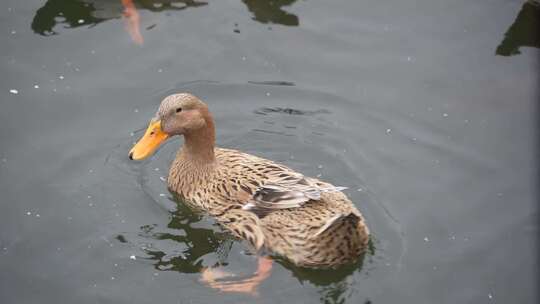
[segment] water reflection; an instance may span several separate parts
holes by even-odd
[[[34,32],[43,35],[47,35],[58,34],[54,29],[57,24],[63,24],[65,28],[72,28],[89,25],[95,25],[106,20],[107,19],[97,17],[94,13],[96,10],[92,4],[74,0],[70,1],[60,0],[48,0],[44,6],[37,10],[32,22],[31,27]]]
[[[126,9],[130,6],[127,4],[133,4],[136,9],[144,9],[155,12],[160,12],[168,10],[183,10],[192,7],[206,6],[208,2],[195,0],[150,0],[122,1],[118,0],[114,1],[108,0],[48,0],[43,6],[37,10],[31,25],[33,31],[38,34],[43,35],[48,35],[59,34],[55,29],[60,25],[64,25],[64,28],[74,28],[82,26],[95,25],[106,20],[120,18],[124,16]]]
[[[497,55],[506,56],[510,56],[520,54],[519,48],[524,46],[540,48],[540,2],[533,0],[529,0],[524,3],[516,19],[507,31],[503,40],[497,48],[496,53]]]
[[[290,26],[299,26],[299,20],[297,16],[284,10],[283,11],[283,7],[292,5],[296,0],[241,0],[247,7],[250,12],[254,15],[253,19],[257,21],[265,24],[269,23],[280,24]]]
[[[58,34],[58,27],[63,24],[63,28],[75,28],[83,26],[93,26],[110,19],[125,18],[129,21],[134,18],[138,19],[138,9],[143,9],[155,12],[160,12],[170,10],[182,10],[193,7],[206,6],[208,2],[197,0],[48,0],[42,7],[38,9],[32,21],[31,28],[35,33],[46,36]],[[285,11],[283,7],[292,5],[296,0],[278,0],[274,1],[258,0],[241,0],[253,15],[253,19],[264,24],[268,23],[295,26],[299,26],[299,18],[295,15]],[[128,31],[134,31],[134,25],[127,24]],[[138,29],[138,20],[135,22]]]
[[[206,266],[226,265],[226,259],[232,244],[232,239],[223,232],[212,229],[197,227],[196,224],[202,220],[203,216],[193,212],[183,204],[179,203],[178,210],[172,214],[171,221],[167,224],[168,232],[154,232],[155,226],[149,225],[141,227],[143,237],[150,238],[160,241],[172,241],[174,245],[167,253],[161,248],[150,247],[145,249],[150,259],[154,261],[154,267],[158,270],[176,271],[184,273],[198,273]],[[214,265],[204,265],[205,258],[212,259],[208,255],[217,254],[217,262],[211,263]]]
[[[178,202],[178,210],[173,213],[170,221],[165,229],[158,229],[156,225],[146,225],[142,227],[140,237],[145,239],[143,248],[156,269],[162,271],[176,271],[182,273],[200,273],[205,267],[224,266],[228,265],[227,259],[233,244],[234,240],[230,235],[216,226],[210,226],[203,220],[204,216],[188,207],[179,199],[175,198]],[[365,257],[360,258],[358,262],[335,269],[329,270],[318,270],[298,267],[280,257],[275,257],[274,260],[290,271],[295,278],[302,284],[306,282],[318,287],[322,303],[342,303],[351,291],[349,287],[354,283],[350,281],[354,272],[361,271]],[[373,247],[371,242],[368,255],[373,255]],[[120,242],[128,242],[121,236]]]

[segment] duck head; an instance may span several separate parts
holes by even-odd
[[[129,152],[129,158],[133,160],[142,160],[153,154],[159,146],[169,138],[175,135],[183,135],[185,138],[185,146],[188,152],[202,155],[210,153],[213,158],[214,132],[214,124],[210,113],[206,104],[194,95],[188,93],[172,94],[163,99],[155,116],[151,121],[144,135]]]

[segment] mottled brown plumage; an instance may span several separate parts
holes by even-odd
[[[369,238],[369,231],[361,214],[341,191],[343,189],[313,178],[305,177],[289,168],[275,162],[234,150],[214,147],[214,122],[206,105],[196,97],[190,94],[175,94],[164,99],[157,114],[156,121],[160,121],[164,132],[169,135],[184,135],[185,143],[178,153],[170,168],[168,183],[169,189],[184,198],[188,204],[209,214],[234,235],[249,242],[256,249],[264,249],[284,257],[299,266],[318,268],[333,267],[354,261],[366,250]]]

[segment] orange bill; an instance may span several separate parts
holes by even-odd
[[[134,146],[129,153],[130,159],[135,160],[140,160],[144,159],[153,154],[160,144],[166,140],[169,136],[168,134],[164,133],[161,127],[161,120],[149,122],[150,123],[145,133],[141,139]]]

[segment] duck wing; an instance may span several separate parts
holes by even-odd
[[[286,175],[269,181],[258,188],[247,203],[241,209],[253,212],[260,218],[264,217],[270,212],[281,209],[296,208],[300,207],[310,200],[320,200],[322,193],[329,192],[338,192],[347,188],[334,186],[322,187],[312,183],[301,174],[289,171]]]

